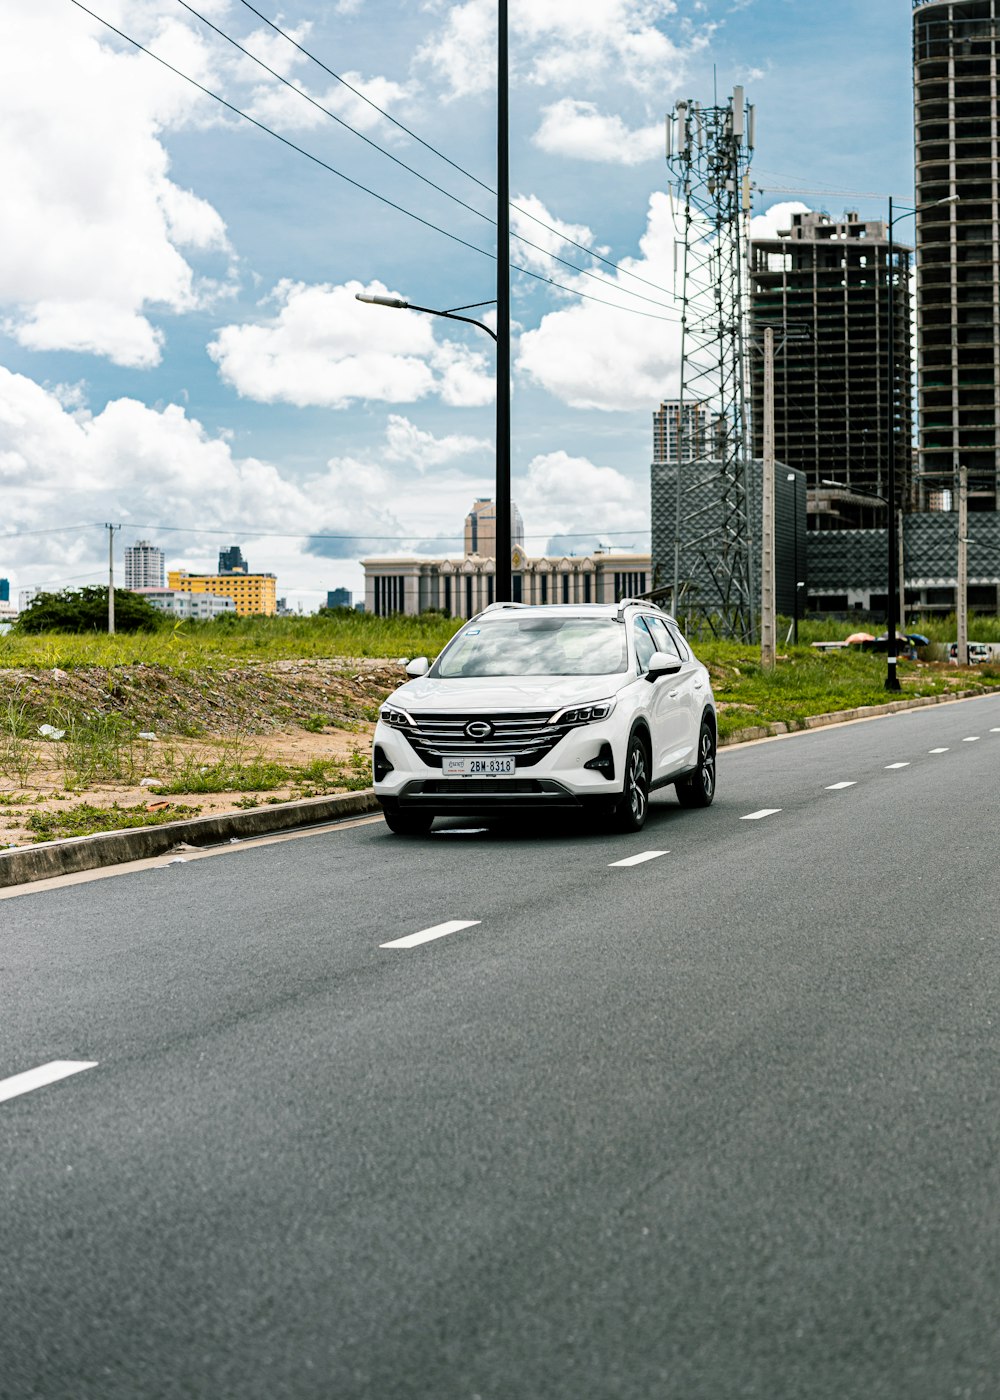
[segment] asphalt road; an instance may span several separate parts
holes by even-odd
[[[643,834],[620,838],[569,825],[490,833],[455,822],[421,840],[391,837],[380,820],[0,899],[0,1397],[80,1400],[312,1400],[728,1400],[732,1397],[927,1400],[1000,1395],[1000,921],[996,880],[1000,801],[1000,700],[988,697],[722,752],[716,805],[700,813],[658,796]],[[76,1072],[36,1088],[18,1075],[67,1061]],[[463,928],[411,946],[382,946],[452,921]]]

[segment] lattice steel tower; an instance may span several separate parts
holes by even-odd
[[[693,454],[682,448],[677,466],[673,560],[675,612],[683,605],[702,614],[718,634],[753,640],[755,611],[753,552],[753,482],[748,450],[745,280],[750,202],[749,168],[754,144],[754,114],[739,86],[725,106],[704,107],[693,101],[680,101],[667,119],[667,162],[676,198],[684,205],[682,355],[680,401],[704,404],[711,428]]]

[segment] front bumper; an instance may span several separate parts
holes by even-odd
[[[538,762],[522,767],[509,777],[444,777],[440,769],[426,764],[399,730],[380,721],[373,736],[376,758],[374,788],[377,798],[386,810],[424,810],[442,814],[475,815],[556,808],[570,809],[611,808],[620,795],[613,775],[621,773],[623,757],[612,719],[572,729]],[[613,758],[612,774],[585,766],[610,751]],[[469,753],[475,755],[477,746],[470,744]]]

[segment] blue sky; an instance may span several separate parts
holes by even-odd
[[[387,290],[428,306],[453,307],[493,296],[494,263],[363,193],[237,116],[113,35],[69,0],[34,0],[0,14],[0,303],[0,571],[16,589],[100,582],[107,566],[102,521],[122,522],[120,545],[143,536],[165,548],[169,565],[214,570],[218,548],[239,542],[252,567],[276,572],[279,592],[309,611],[338,585],[361,591],[360,555],[458,550],[462,518],[477,494],[493,495],[492,343],[479,331],[355,302],[356,289]],[[739,82],[757,108],[756,213],[778,227],[785,204],[883,217],[889,192],[903,205],[912,197],[910,5],[786,0],[512,0],[511,179],[514,201],[549,228],[514,214],[514,228],[542,248],[514,244],[513,260],[569,290],[516,275],[512,474],[531,549],[647,546],[651,410],[677,388],[678,351],[662,118],[679,97],[723,101]],[[394,126],[267,26],[242,0],[193,0],[191,7],[330,111],[488,217],[464,210],[351,134],[218,36],[177,0],[87,0],[88,7],[293,144],[486,253],[494,249],[490,194]],[[488,186],[494,175],[493,7],[488,0],[288,0],[281,12],[255,0],[256,9],[405,126]],[[664,291],[617,271],[575,245],[592,250]]]

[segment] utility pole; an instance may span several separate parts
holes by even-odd
[[[904,512],[901,505],[897,513],[898,570],[899,622],[899,630],[905,633],[906,604],[905,597],[905,547],[904,524]]]
[[[108,596],[108,635],[115,635],[114,585],[114,532],[121,529],[121,525],[116,526],[106,522],[105,527],[109,533],[109,573]]]
[[[957,606],[957,664],[968,665],[968,608],[967,604],[968,578],[968,468],[962,465],[959,470],[958,515]]]
[[[776,664],[775,567],[774,535],[775,527],[775,458],[774,435],[774,329],[766,326],[764,334],[762,496],[761,601],[761,663],[766,670],[773,670]]]

